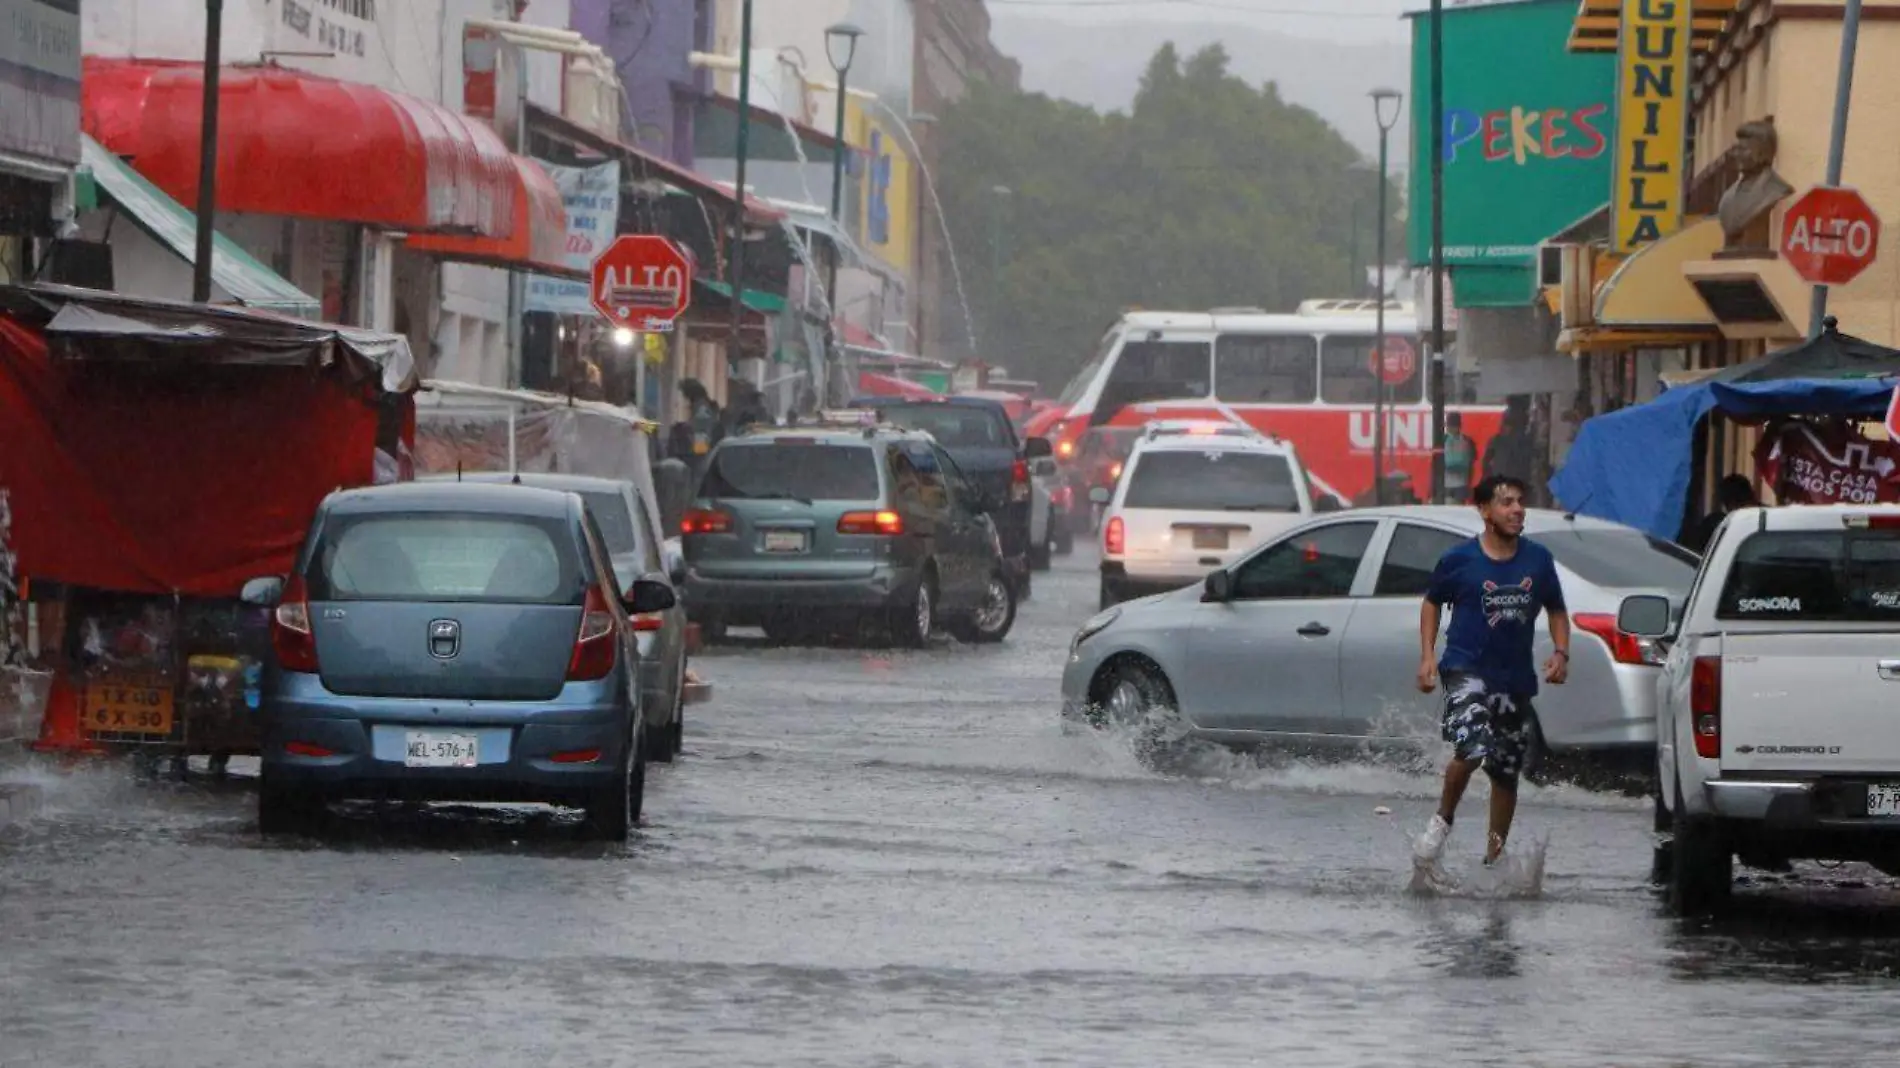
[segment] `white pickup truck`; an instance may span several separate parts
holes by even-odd
[[[1900,506],[1860,505],[1744,509],[1730,515],[1715,534],[1678,620],[1661,596],[1633,596],[1622,602],[1617,626],[1629,634],[1666,641],[1669,651],[1658,687],[1658,830],[1673,833],[1657,854],[1672,911],[1685,916],[1717,911],[1728,901],[1736,858],[1749,866],[1778,871],[1801,859],[1863,861],[1900,876]]]

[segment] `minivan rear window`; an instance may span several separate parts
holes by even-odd
[[[572,537],[560,520],[488,514],[436,513],[391,513],[334,518],[326,524],[305,577],[312,601],[501,602],[543,604],[573,604],[581,601],[585,583]]]
[[[790,499],[810,501],[874,501],[880,498],[880,484],[875,454],[869,446],[779,442],[730,445],[717,450],[701,486],[701,497],[733,499]]]
[[[1739,545],[1716,607],[1719,620],[1791,620],[1825,622],[1900,622],[1900,530],[1824,531],[1765,531],[1752,534]]]
[[[1299,499],[1290,465],[1283,456],[1214,449],[1203,451],[1151,451],[1138,455],[1122,507],[1175,510],[1299,512]]]
[[[1632,530],[1574,529],[1533,532],[1531,538],[1549,550],[1558,562],[1580,578],[1599,587],[1615,589],[1648,588],[1687,591],[1694,580],[1700,560],[1693,552],[1676,544]]]

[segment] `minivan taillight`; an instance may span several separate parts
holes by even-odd
[[[1104,551],[1111,555],[1119,555],[1125,552],[1125,527],[1122,517],[1117,516],[1109,518],[1104,531]]]
[[[889,510],[848,512],[842,515],[836,525],[839,534],[897,536],[904,534],[904,522],[901,513]]]
[[[1715,759],[1720,757],[1721,679],[1721,658],[1717,656],[1701,656],[1694,660],[1692,666],[1690,698],[1691,723],[1696,753],[1701,758]]]
[[[732,517],[727,513],[714,509],[691,508],[685,512],[681,524],[681,535],[730,533],[733,528]]]
[[[302,576],[298,574],[291,577],[273,614],[271,631],[274,650],[282,670],[305,673],[318,673],[319,665],[308,600],[307,586]]]
[[[584,603],[582,617],[566,677],[571,681],[593,681],[606,677],[614,668],[617,656],[616,622],[607,599],[598,586],[589,586]]]

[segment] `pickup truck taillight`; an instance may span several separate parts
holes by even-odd
[[[1720,758],[1721,683],[1721,658],[1717,656],[1701,656],[1694,659],[1691,671],[1690,708],[1695,749],[1699,757],[1710,759]]]
[[[1122,517],[1114,516],[1109,519],[1104,529],[1104,552],[1110,555],[1121,555],[1125,550],[1125,527]]]
[[[1607,614],[1579,613],[1572,617],[1573,624],[1603,641],[1617,663],[1637,665],[1662,665],[1667,657],[1660,644],[1652,639],[1641,638],[1618,629],[1615,616]]]

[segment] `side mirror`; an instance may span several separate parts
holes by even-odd
[[[1041,437],[1031,437],[1025,442],[1024,455],[1026,461],[1053,457],[1053,449],[1048,439]]]
[[[253,578],[246,582],[241,589],[239,596],[240,601],[248,606],[264,608],[274,608],[280,603],[284,591],[285,583],[281,577],[273,576]]]
[[[1233,599],[1233,576],[1225,570],[1218,570],[1208,574],[1204,582],[1204,592],[1202,600],[1206,602],[1223,603]]]
[[[1092,503],[1103,504],[1107,504],[1111,499],[1112,494],[1108,488],[1098,486],[1090,489],[1089,494],[1089,499]]]
[[[1619,630],[1637,637],[1657,639],[1671,636],[1671,610],[1669,600],[1664,596],[1643,594],[1626,597],[1620,604],[1617,619],[1617,626]]]
[[[669,583],[653,578],[642,578],[635,581],[625,599],[627,610],[632,614],[644,614],[669,610],[677,604],[676,594]]]

